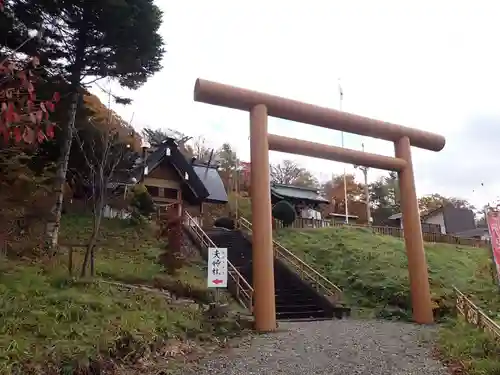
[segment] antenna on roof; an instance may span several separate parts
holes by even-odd
[[[214,151],[213,147],[210,153],[209,159],[207,163],[207,165],[205,171],[205,178],[208,172],[208,168],[209,168],[213,157]]]
[[[186,136],[182,137],[182,138],[178,140],[179,145],[183,145],[189,140],[193,138],[194,137],[189,136]]]

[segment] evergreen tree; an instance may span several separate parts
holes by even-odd
[[[119,82],[125,88],[136,89],[146,82],[152,75],[161,69],[161,59],[164,53],[162,37],[158,33],[162,18],[162,13],[152,0],[101,0],[97,1],[77,0],[5,0],[4,11],[0,16],[0,33],[5,36],[0,43],[0,55],[15,52],[31,55],[38,54],[42,63],[53,74],[61,77],[69,83],[70,108],[66,124],[62,124],[62,147],[58,164],[56,182],[54,188],[57,197],[53,212],[53,216],[47,227],[48,245],[52,247],[57,244],[58,231],[62,207],[63,194],[62,189],[65,181],[69,156],[73,138],[75,116],[81,103],[81,94],[90,83],[102,78],[110,78]],[[29,39],[29,35],[39,29],[43,30],[43,37]],[[131,101],[116,97],[117,101],[124,104]]]

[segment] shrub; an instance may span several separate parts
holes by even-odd
[[[235,229],[235,224],[234,220],[229,217],[219,217],[221,218],[217,218],[214,223],[214,227],[227,228],[225,229],[231,230]]]
[[[132,209],[131,220],[131,224],[140,224],[144,222],[144,218],[148,217],[155,212],[155,208],[153,200],[144,185],[140,184],[135,186],[132,190],[130,201],[130,205]]]
[[[272,209],[272,216],[276,219],[282,221],[285,226],[292,224],[296,218],[296,214],[294,206],[287,201],[283,200],[275,204]]]
[[[23,256],[34,255],[41,255],[42,246],[45,232],[45,224],[51,213],[51,209],[54,202],[51,196],[50,180],[53,176],[52,165],[47,165],[40,173],[35,173],[30,167],[31,160],[36,156],[19,147],[9,147],[0,150],[0,173],[2,177],[0,184],[0,253]]]
[[[182,241],[183,237],[182,224],[183,215],[179,216],[177,203],[167,207],[165,218],[160,223],[160,227],[159,238],[167,238],[168,242],[159,258],[159,262],[164,266],[167,273],[174,276],[178,270],[183,267],[185,263],[185,259],[182,253]]]

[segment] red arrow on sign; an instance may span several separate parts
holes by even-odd
[[[223,283],[223,280],[217,279],[216,279],[212,281],[213,283],[213,284],[217,285]]]

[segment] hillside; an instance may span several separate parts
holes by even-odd
[[[199,306],[213,301],[213,294],[206,288],[203,262],[194,255],[175,278],[162,273],[162,267],[156,263],[160,243],[156,240],[152,227],[131,227],[118,220],[104,220],[102,235],[103,246],[98,249],[96,256],[96,278],[92,280],[77,280],[68,277],[66,254],[62,253],[52,259],[1,259],[0,264],[0,374],[15,374],[22,366],[25,374],[52,374],[57,369],[69,374],[77,368],[85,375],[90,367],[111,368],[122,367],[127,375],[126,369],[148,371],[152,365],[155,372],[174,366],[176,354],[202,351],[199,339],[217,345],[218,338],[240,330],[234,320],[212,322],[207,320]],[[89,235],[91,218],[66,216],[63,220],[61,242],[79,243]],[[179,299],[168,298],[154,287],[175,294]],[[75,256],[75,264],[80,265],[84,250]],[[150,285],[150,291],[132,285]],[[53,369],[43,367],[47,362]]]
[[[347,299],[354,306],[363,308],[380,317],[397,316],[403,318],[411,318],[407,261],[403,241],[397,238],[373,234],[367,229],[324,228],[326,229],[283,230],[278,232],[276,240],[315,267],[344,290]],[[466,293],[473,294],[481,306],[493,315],[500,314],[494,310],[500,305],[500,297],[492,280],[488,250],[443,244],[426,244],[425,248],[429,266],[429,274],[433,299],[441,315],[445,316],[454,300],[453,286]]]
[[[403,241],[397,238],[374,234],[366,228],[349,229],[345,228],[327,228],[297,230],[285,229],[278,232],[275,238],[288,249],[313,266],[343,289],[346,301],[353,309],[354,314],[358,316],[408,320],[411,316],[407,262]],[[425,244],[433,302],[441,322],[446,322],[441,326],[439,343],[441,355],[447,360],[467,368],[471,375],[500,374],[500,345],[494,343],[488,335],[454,318],[453,311],[455,300],[454,286],[471,297],[492,318],[500,322],[500,294],[497,287],[492,281],[491,260],[488,250],[443,244]]]

